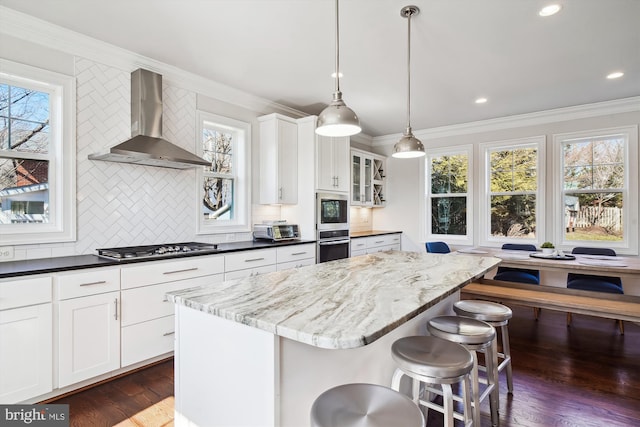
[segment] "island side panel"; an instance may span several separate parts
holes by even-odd
[[[391,347],[394,341],[405,336],[426,335],[426,323],[430,318],[441,315],[451,315],[453,303],[459,300],[459,292],[456,292],[369,345],[351,349],[323,349],[285,338],[280,338],[280,427],[297,427],[310,425],[310,411],[313,401],[323,392],[335,386],[348,383],[371,383],[390,386],[391,378],[396,366],[391,356]]]
[[[279,426],[277,399],[279,387],[279,356],[278,337],[268,332],[234,322],[180,305],[176,305],[175,390],[175,425],[180,427],[193,426],[259,426],[272,427]]]

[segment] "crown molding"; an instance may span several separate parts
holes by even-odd
[[[121,48],[116,46],[81,34],[0,5],[0,33],[21,39],[69,54],[89,59],[96,62],[125,70],[129,72],[138,68],[145,68],[163,75],[163,80],[172,85],[179,87],[235,105],[264,114],[276,112],[296,118],[307,116],[307,114],[300,111],[211,80],[150,58]]]
[[[499,118],[420,130],[414,131],[414,135],[420,139],[425,140],[485,132],[566,121],[615,114],[640,111],[640,97],[637,96],[615,100],[554,109],[537,112]],[[399,133],[372,138],[372,146],[383,146],[395,143],[403,135]]]

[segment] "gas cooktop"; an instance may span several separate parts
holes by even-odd
[[[118,261],[150,257],[156,258],[165,257],[169,257],[197,253],[215,252],[217,249],[217,244],[202,243],[196,242],[188,242],[186,243],[178,243],[155,245],[108,248],[96,249],[98,256]]]

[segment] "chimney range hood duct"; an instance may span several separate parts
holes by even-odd
[[[137,69],[131,73],[131,139],[116,145],[104,153],[89,154],[88,159],[179,169],[186,169],[211,165],[211,163],[169,142],[162,138],[162,76],[149,70]]]

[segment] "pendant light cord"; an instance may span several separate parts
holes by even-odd
[[[335,50],[336,56],[335,58],[336,72],[335,91],[338,92],[340,91],[339,72],[339,0],[335,0],[335,12],[336,18],[335,22],[336,26],[335,31],[336,36],[335,41]]]
[[[413,13],[410,9],[407,13],[408,24],[407,51],[407,99],[407,129],[409,133],[411,128],[410,117],[410,110],[411,106],[410,102],[411,90],[411,71],[410,67],[411,61],[411,17]]]

